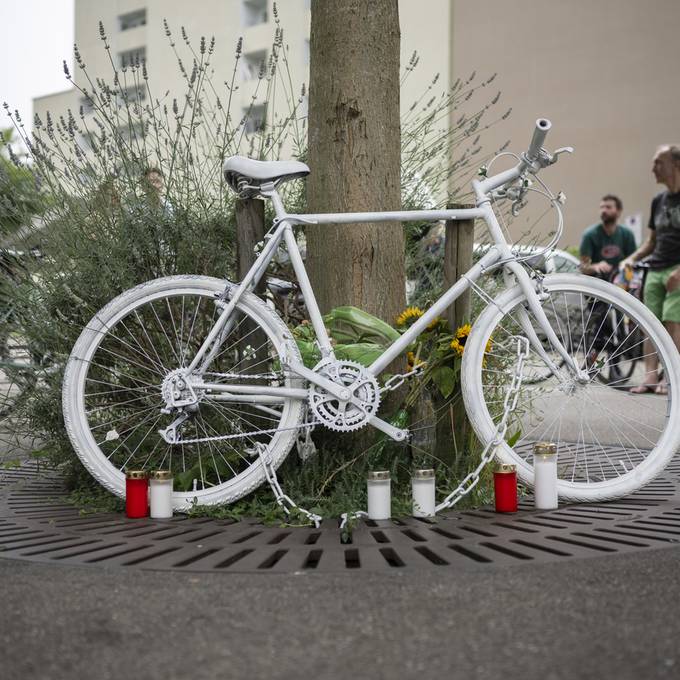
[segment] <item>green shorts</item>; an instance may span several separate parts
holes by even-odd
[[[671,292],[667,291],[666,286],[668,279],[672,272],[676,270],[679,266],[674,266],[665,269],[648,271],[646,278],[643,295],[645,304],[662,322],[680,322],[680,286]]]

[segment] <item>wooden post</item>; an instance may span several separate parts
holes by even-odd
[[[444,279],[446,287],[453,285],[461,275],[468,271],[472,265],[473,255],[474,229],[474,220],[448,220],[445,225],[444,266]],[[470,321],[470,292],[468,291],[457,299],[447,312],[447,316],[452,333],[462,325]],[[462,204],[449,204],[446,209],[463,209],[474,208],[474,205]]]
[[[464,470],[461,466],[467,453],[467,447],[472,430],[466,415],[459,392],[447,408],[443,398],[439,394],[434,402],[439,414],[436,427],[436,443],[435,448],[436,456],[448,464],[456,474],[462,474]],[[474,233],[474,220],[448,220],[445,227],[444,264],[444,281],[446,287],[450,287],[472,266]],[[447,311],[447,317],[452,333],[459,327],[470,321],[471,303],[470,291],[466,291]],[[475,206],[464,204],[449,204],[447,209],[467,209]]]
[[[263,239],[265,233],[264,216],[264,201],[253,199],[237,199],[235,207],[236,227],[236,244],[237,276],[238,282],[242,281],[256,259],[254,249],[257,243]],[[239,343],[240,352],[250,352],[253,348],[257,351],[249,358],[240,360],[240,370],[247,372],[251,369],[256,372],[258,367],[266,366],[267,356],[267,338],[264,332],[256,326],[252,320],[244,319],[236,330],[242,339]],[[266,286],[266,276],[263,277],[253,291],[257,294],[262,293]],[[257,415],[253,413],[251,420]]]
[[[255,199],[237,199],[235,207],[236,225],[236,241],[237,277],[238,281],[242,280],[256,259],[254,251],[255,245],[263,239],[265,233],[264,214],[264,201]],[[255,289],[256,294],[262,292],[265,286],[264,276]]]

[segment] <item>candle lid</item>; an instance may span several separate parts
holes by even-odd
[[[368,481],[390,481],[390,471],[368,471]]]
[[[126,479],[148,479],[148,472],[144,470],[126,470]]]
[[[151,479],[159,481],[164,481],[171,480],[173,477],[172,472],[168,470],[156,470],[151,473]]]
[[[414,479],[425,480],[435,479],[435,470],[430,468],[431,469],[418,469],[414,470],[412,476]]]
[[[504,474],[511,473],[516,473],[516,466],[512,464],[508,464],[502,463],[497,466],[495,472]]]
[[[536,442],[534,445],[534,453],[541,455],[555,455],[557,452],[557,445],[552,442]]]

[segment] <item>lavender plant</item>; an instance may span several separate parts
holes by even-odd
[[[243,49],[242,40],[236,45],[233,68],[227,81],[218,85],[213,71],[214,40],[200,38],[196,48],[183,28],[177,38],[166,22],[163,28],[184,82],[183,93],[160,94],[144,61],[122,68],[115,63],[104,26],[100,24],[100,38],[111,65],[109,78],[93,77],[76,45],[74,62],[82,77],[76,79],[64,65],[65,77],[77,89],[88,108],[35,120],[30,133],[17,112],[7,112],[29,153],[25,159],[13,158],[14,164],[31,173],[41,188],[42,201],[16,245],[21,247],[38,246],[42,257],[28,262],[10,291],[15,313],[12,332],[29,346],[39,387],[13,406],[8,432],[15,444],[36,432],[38,452],[68,469],[72,486],[81,487],[89,481],[73,453],[62,424],[61,385],[64,364],[83,326],[102,306],[125,289],[160,275],[191,273],[234,278],[234,196],[226,190],[221,170],[223,159],[235,153],[268,160],[291,155],[304,160],[306,153],[305,87],[293,84],[277,10],[270,58],[261,66],[249,113],[234,116],[238,69]],[[427,208],[459,198],[460,186],[486,157],[481,148],[481,135],[488,126],[509,116],[509,111],[486,122],[500,98],[496,95],[470,113],[464,113],[495,78],[476,83],[475,74],[437,95],[438,78],[433,79],[402,120],[402,200],[405,208]],[[323,454],[301,466],[296,456],[290,455],[281,473],[293,494],[325,515],[364,506],[366,469],[389,452],[398,506],[408,507],[408,473],[414,453],[380,439],[367,450],[358,451],[348,459],[344,448],[325,441]],[[278,517],[268,489],[263,488],[234,507],[210,512]],[[410,228],[406,256],[411,273],[424,268],[420,238],[427,227],[420,225]],[[291,211],[305,210],[304,183],[287,183],[286,203]],[[267,119],[263,129],[249,134],[248,121],[256,102],[267,102]],[[442,484],[450,483],[459,470],[443,469]],[[406,67],[404,77],[412,77],[418,61],[416,55]],[[276,90],[285,92],[283,110],[274,105]],[[404,419],[404,409],[393,416]]]

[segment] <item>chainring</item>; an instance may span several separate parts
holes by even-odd
[[[312,370],[337,384],[351,389],[351,398],[360,399],[360,405],[339,399],[322,388],[314,384],[310,385],[308,400],[315,419],[333,431],[347,432],[356,430],[366,425],[377,412],[380,405],[380,387],[376,378],[361,364],[347,360],[324,359]]]

